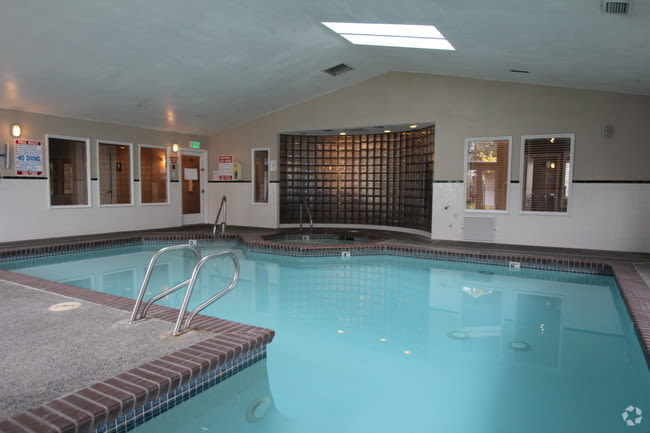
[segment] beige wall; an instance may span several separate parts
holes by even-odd
[[[650,231],[646,228],[650,217],[650,184],[642,182],[626,183],[610,181],[650,181],[650,147],[647,142],[650,132],[650,97],[407,73],[389,73],[266,116],[210,138],[211,169],[216,169],[216,154],[231,154],[242,163],[243,179],[250,179],[250,148],[255,147],[270,147],[272,160],[278,160],[278,133],[314,129],[331,129],[431,121],[436,123],[434,179],[441,182],[434,183],[431,237],[435,239],[470,240],[466,227],[477,217],[492,220],[494,230],[484,235],[499,243],[650,252]],[[575,134],[574,180],[607,182],[574,183],[568,213],[559,215],[521,214],[521,183],[511,183],[507,211],[499,214],[484,212],[465,212],[463,175],[464,169],[464,139],[470,137],[513,136],[511,180],[519,180],[521,135],[571,133]],[[214,196],[229,195],[229,203],[238,199],[238,207],[229,212],[229,224],[259,226],[259,215],[266,215],[263,227],[273,227],[279,220],[277,183],[273,184],[271,202],[264,210],[251,206],[250,184],[215,183],[210,186]],[[613,136],[607,139],[600,132],[607,123],[615,128]],[[278,180],[278,172],[271,172],[271,180]]]
[[[647,141],[650,136],[650,97],[449,77],[409,73],[389,73],[266,116],[210,138],[210,154],[232,154],[243,163],[243,177],[250,180],[250,147],[271,147],[273,159],[277,159],[278,134],[286,131],[352,127],[428,121],[436,122],[436,153],[435,180],[461,180],[463,176],[463,146],[465,138],[485,136],[513,136],[512,179],[519,179],[520,136],[524,135],[554,133],[575,133],[575,180],[646,180],[650,177],[648,167],[650,151]],[[602,137],[601,130],[606,123],[614,126],[614,135],[610,138]],[[211,157],[212,170],[216,168],[215,158]],[[277,173],[272,173],[272,180],[277,180]]]
[[[122,125],[82,120],[10,110],[0,109],[0,143],[12,143],[13,139],[10,133],[11,124],[18,123],[22,128],[21,138],[44,140],[47,134],[91,139],[91,177],[96,178],[98,174],[97,153],[97,140],[124,142],[164,146],[171,152],[171,143],[176,142],[182,147],[189,148],[189,140],[198,140],[204,143],[208,143],[208,137],[131,127]],[[4,170],[3,160],[0,164],[0,174],[7,176],[14,175],[13,160],[10,169]],[[137,147],[134,151],[135,178],[139,177]],[[1,147],[0,153],[5,152]]]
[[[108,207],[100,205],[99,181],[90,181],[90,203],[86,206],[77,207],[73,206],[50,207],[49,186],[48,180],[15,178],[14,151],[12,145],[10,169],[4,169],[4,161],[0,159],[0,200],[2,211],[0,215],[0,242],[83,234],[87,234],[178,226],[182,223],[180,183],[169,183],[169,202],[160,204],[141,204],[140,182],[133,182],[133,204]],[[54,135],[89,139],[91,178],[97,179],[99,173],[97,157],[98,151],[97,140],[133,143],[135,180],[139,178],[138,144],[156,145],[170,149],[172,143],[177,142],[180,146],[189,147],[189,140],[199,140],[207,144],[207,137],[144,129],[112,124],[6,110],[0,110],[0,143],[12,143],[9,126],[18,122],[23,128],[21,138],[45,140],[46,135]],[[4,146],[0,146],[0,152],[4,152]]]

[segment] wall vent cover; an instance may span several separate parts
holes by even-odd
[[[495,218],[489,217],[464,217],[463,238],[464,241],[482,242],[494,242],[496,223]]]
[[[342,63],[322,71],[332,76],[337,76],[349,71],[353,70],[353,68],[348,65]]]
[[[601,3],[601,10],[604,14],[623,15],[628,14],[631,7],[631,1],[608,1],[606,0]]]

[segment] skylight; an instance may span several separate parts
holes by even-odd
[[[367,45],[397,47],[451,50],[456,50],[443,35],[433,25],[412,25],[390,24],[368,23],[355,23],[323,22],[321,23],[349,41],[354,44],[361,45]]]

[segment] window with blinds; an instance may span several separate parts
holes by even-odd
[[[113,205],[118,205],[133,204],[132,195],[132,188],[133,182],[132,178],[131,157],[131,143],[124,143],[98,142],[99,187],[100,193],[100,205],[104,206]]]
[[[163,203],[165,204],[169,203],[168,186],[168,182],[167,153],[166,148],[158,146],[140,145],[140,174],[141,200],[143,204]]]
[[[521,174],[523,179],[522,190],[522,212],[544,212],[567,213],[572,176],[574,134],[559,134],[561,135],[526,136],[522,137],[522,163]]]
[[[51,206],[90,206],[89,189],[90,178],[89,147],[89,140],[84,138],[72,138],[48,136],[50,202]]]
[[[489,137],[485,138],[469,138],[465,140],[465,170],[466,210],[495,211],[506,211],[507,207],[509,180],[509,174],[511,147],[511,137]]]

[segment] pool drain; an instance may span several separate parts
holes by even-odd
[[[52,305],[47,309],[50,311],[57,312],[62,311],[66,311],[75,309],[80,307],[82,303],[75,301],[71,301],[69,302],[65,302]]]
[[[269,399],[265,397],[256,400],[251,403],[248,408],[246,413],[246,417],[247,421],[253,423],[258,421],[264,417],[268,411],[271,403]]]

